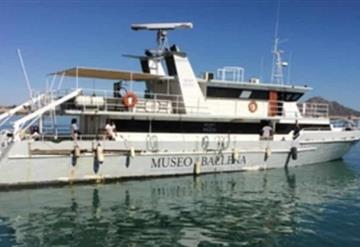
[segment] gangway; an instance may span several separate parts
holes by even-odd
[[[42,94],[25,102],[5,112],[0,115],[0,127],[1,127],[12,117],[17,113],[22,110],[30,107],[30,108],[37,104],[38,103],[44,98],[45,94]]]
[[[45,113],[49,111],[53,110],[58,106],[71,99],[74,98],[79,95],[82,91],[81,89],[76,89],[70,93],[54,101],[32,113],[29,114],[18,120],[14,123],[14,128],[13,132],[15,139],[19,139],[19,135],[21,131],[22,130],[26,130],[31,124],[24,128],[23,129],[24,125],[30,121],[32,123],[41,117]]]

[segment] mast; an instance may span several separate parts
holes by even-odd
[[[282,55],[283,51],[279,49],[279,44],[285,40],[280,40],[279,36],[278,35],[279,23],[280,5],[280,1],[278,2],[277,11],[277,18],[275,26],[274,45],[272,53],[273,53],[273,62],[272,67],[271,82],[274,84],[278,84],[283,85],[284,83],[284,77],[283,68],[288,66],[288,63],[282,60],[281,53]]]
[[[25,66],[20,49],[17,49],[17,52],[21,66],[25,79],[26,85],[29,93],[30,99],[33,99],[33,91],[31,87],[30,82]]]

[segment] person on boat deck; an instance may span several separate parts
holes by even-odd
[[[346,121],[346,124],[345,131],[349,131],[354,130],[356,125],[355,125],[354,121],[353,121],[351,116],[349,116]]]
[[[273,129],[270,125],[270,122],[267,122],[265,126],[262,128],[261,133],[261,139],[264,140],[272,140],[273,138]]]
[[[73,140],[78,140],[79,134],[80,134],[79,129],[77,124],[77,120],[78,119],[74,118],[71,120],[71,124],[72,136]]]
[[[297,120],[296,119],[295,125],[293,131],[293,140],[297,139],[299,137],[301,128],[300,127],[300,126]]]
[[[30,130],[30,135],[31,139],[35,140],[36,141],[40,140],[41,135],[40,134],[39,127],[37,126],[32,126]]]
[[[107,119],[105,127],[106,134],[106,138],[109,140],[115,140],[115,138],[114,127],[116,130],[116,128],[115,124],[112,124],[109,119],[108,121]]]
[[[116,129],[116,126],[114,122],[115,121],[111,121],[111,127],[114,134],[114,137],[116,137],[116,131],[117,133]]]

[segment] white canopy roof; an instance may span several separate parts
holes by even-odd
[[[162,76],[158,75],[155,75],[147,73],[127,71],[108,69],[78,67],[68,69],[52,73],[49,75],[56,75],[74,77],[79,77],[92,78],[112,80],[131,80],[136,81],[157,80],[165,80],[174,79],[171,77]]]

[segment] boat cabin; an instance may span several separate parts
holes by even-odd
[[[167,41],[167,33],[163,30],[174,30],[175,26],[144,26],[139,24],[133,26],[133,30],[157,30],[158,46],[155,50],[146,50],[143,56],[126,55],[140,60],[141,72],[136,72],[113,69],[106,69],[82,67],[76,67],[52,73],[53,78],[53,86],[58,79],[58,90],[50,90],[49,94],[51,103],[38,112],[16,123],[16,128],[20,129],[27,122],[51,109],[57,109],[57,114],[77,117],[80,121],[80,132],[89,135],[98,135],[108,119],[114,121],[120,130],[126,132],[169,132],[192,133],[239,133],[254,134],[258,133],[265,122],[271,122],[276,133],[288,134],[297,120],[304,128],[329,129],[328,106],[319,104],[298,104],[298,101],[311,87],[263,83],[258,79],[252,78],[245,83],[244,76],[244,69],[240,67],[225,67],[218,70],[216,78],[212,73],[207,73],[202,77],[197,77],[193,70],[187,54],[179,49],[177,45],[168,46]],[[65,78],[72,78],[75,82],[75,89],[68,91],[59,91]],[[100,80],[105,89],[99,89],[83,87],[82,80],[89,81],[95,84],[93,80]],[[175,27],[190,27],[187,25]]]

